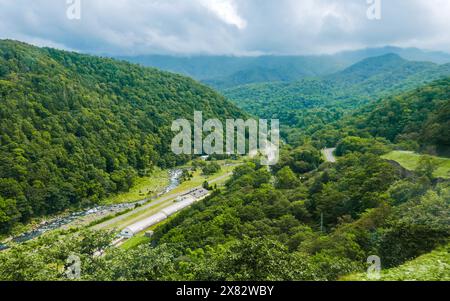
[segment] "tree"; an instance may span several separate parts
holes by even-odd
[[[448,201],[450,194],[450,190],[447,188],[442,190],[440,194],[430,191],[426,194],[418,201],[412,200],[396,208],[394,215],[391,218],[391,223],[388,228],[380,231],[381,235],[380,247],[379,251],[387,266],[391,267],[396,266],[431,251],[439,245],[447,242],[450,235],[449,220],[450,204]]]
[[[7,233],[12,227],[16,222],[18,222],[21,216],[20,212],[18,211],[16,201],[12,199],[3,199],[0,195],[0,232],[3,233]]]
[[[299,183],[299,181],[297,177],[294,173],[290,168],[290,167],[287,166],[282,169],[276,174],[276,187],[280,189],[292,189],[296,187]]]
[[[217,163],[216,162],[212,162],[202,167],[202,173],[205,175],[212,175],[217,173],[221,170],[221,166]]]
[[[209,189],[211,188],[208,181],[204,181],[202,187],[207,190],[211,190]]]
[[[259,281],[264,281],[283,280],[288,279],[289,272],[291,268],[289,264],[290,259],[283,244],[264,238],[256,240],[246,237],[241,241],[237,241],[224,251],[223,255],[219,255],[215,263],[215,271],[212,279],[226,281],[242,281],[246,280]]]
[[[438,163],[434,158],[430,156],[425,155],[420,158],[418,165],[416,169],[416,173],[420,176],[424,176],[431,180],[435,177],[433,175],[434,173],[438,167]]]
[[[343,156],[350,153],[354,152],[365,153],[372,153],[377,155],[381,155],[387,153],[389,149],[386,145],[387,141],[381,142],[379,140],[356,137],[346,137],[339,142],[337,146],[335,151],[337,156]]]

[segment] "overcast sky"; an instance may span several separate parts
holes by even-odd
[[[330,53],[342,50],[389,45],[416,47],[450,52],[450,0],[381,0],[381,20],[369,20],[367,16],[368,0],[81,0],[81,20],[72,20],[67,17],[68,2],[79,0],[0,0],[0,37],[20,40],[35,44],[92,53],[116,55],[159,54],[226,54],[243,55],[266,54],[305,54]]]

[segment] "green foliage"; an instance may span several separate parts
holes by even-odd
[[[323,213],[325,224],[329,226],[337,224],[339,218],[343,218],[347,215],[354,219],[367,210],[379,206],[387,197],[383,194],[394,182],[399,177],[393,167],[388,163],[376,156],[371,154],[362,155],[354,153],[347,156],[338,161],[335,169],[331,172],[327,172],[326,177],[318,177],[313,184],[313,200],[312,204],[317,216]]]
[[[11,199],[3,199],[0,195],[0,224],[1,226],[0,231],[4,231],[12,227],[12,225],[20,219],[21,215],[17,208],[17,204],[15,200]]]
[[[156,166],[167,168],[183,163],[190,158],[183,156],[176,156],[169,150],[173,134],[170,129],[172,121],[181,118],[192,118],[194,110],[202,110],[205,117],[233,118],[242,117],[242,113],[214,91],[187,78],[114,60],[49,49],[42,49],[17,42],[2,40],[0,44],[0,65],[2,69],[0,77],[0,195],[2,199],[0,208],[0,233],[8,232],[16,221],[26,222],[32,217],[56,213],[71,207],[83,206],[98,202],[109,195],[129,190],[137,176],[147,175]]]
[[[450,158],[425,155],[420,154],[408,151],[393,151],[383,156],[382,158],[392,161],[398,162],[401,165],[406,169],[412,172],[415,171],[420,175],[424,175],[428,174],[429,179],[435,178],[439,178],[446,179],[450,178]],[[433,170],[432,177],[430,175]]]
[[[379,254],[385,267],[395,267],[435,249],[447,244],[450,237],[450,190],[446,181],[432,181],[433,163],[425,158],[418,169],[419,176],[402,172],[401,168],[380,157],[394,142],[431,151],[445,148],[447,137],[438,137],[438,131],[447,132],[448,79],[365,107],[341,122],[329,123],[342,118],[344,113],[376,97],[410,88],[447,72],[448,66],[407,62],[390,55],[364,61],[340,73],[318,79],[306,79],[294,84],[279,83],[251,87],[258,96],[266,95],[262,102],[242,102],[265,117],[278,117],[299,129],[284,129],[285,138],[296,143],[282,149],[279,164],[268,169],[254,160],[237,167],[224,188],[176,215],[156,229],[153,238],[132,240],[123,248],[108,248],[114,235],[102,232],[67,232],[52,233],[0,253],[0,280],[65,280],[64,269],[68,255],[78,255],[83,262],[82,280],[335,280],[345,275],[363,272],[368,255]],[[137,175],[145,174],[154,166],[172,166],[188,158],[174,158],[169,152],[170,121],[196,109],[208,108],[204,116],[235,117],[242,113],[212,91],[185,78],[116,61],[33,47],[7,41],[0,43],[1,146],[0,153],[0,230],[6,232],[16,223],[30,217],[96,201],[112,193],[128,190]],[[337,145],[338,162],[324,164],[318,147]],[[207,174],[220,172],[215,162],[194,161],[193,168]],[[449,270],[439,264],[435,275],[424,277],[435,278]]]
[[[36,281],[69,280],[65,274],[69,256],[75,256],[79,257],[82,264],[82,274],[90,274],[94,269],[100,268],[97,264],[98,258],[97,253],[108,248],[113,238],[112,233],[102,232],[83,231],[75,234],[67,232],[59,232],[46,235],[34,241],[21,245],[14,246],[12,249],[0,253],[0,279],[3,281]]]
[[[68,254],[74,254],[83,259],[82,280],[317,280],[336,280],[346,275],[363,272],[368,255],[379,254],[384,267],[394,267],[447,243],[449,238],[449,196],[448,182],[435,187],[418,182],[413,178],[399,178],[393,166],[373,154],[352,153],[342,157],[336,164],[324,164],[317,170],[303,175],[303,180],[292,186],[286,179],[300,177],[287,166],[276,173],[276,182],[267,170],[251,162],[238,167],[224,190],[218,191],[204,200],[181,212],[155,230],[151,243],[149,239],[134,239],[124,248],[108,248],[108,242],[113,238],[104,233],[69,233],[45,235],[39,239],[0,253],[0,280],[66,280],[63,269]],[[318,212],[324,212],[325,230],[320,232]],[[104,256],[98,257],[93,254],[100,250],[106,250]]]
[[[184,169],[180,178],[180,182],[186,182],[192,179],[193,178],[193,174],[190,170],[186,169]]]
[[[381,275],[381,281],[450,281],[450,247],[448,244],[447,246],[441,247],[434,251],[404,264],[398,267],[390,269],[383,269]],[[344,281],[368,281],[367,273],[363,274],[352,275],[341,278]]]
[[[221,171],[221,167],[218,163],[214,162],[210,162],[212,163],[206,164],[206,165],[202,167],[202,171],[203,175],[213,175]]]
[[[260,83],[235,87],[224,91],[225,95],[246,111],[264,118],[278,118],[282,124],[302,129],[307,135],[320,131],[327,125],[342,118],[348,110],[358,108],[374,100],[403,91],[407,91],[434,80],[450,75],[450,64],[438,65],[432,63],[412,62],[404,60],[396,55],[388,54],[378,57],[368,58],[342,71],[317,78],[306,78],[292,83]],[[445,112],[436,119],[445,121]],[[295,142],[289,139],[289,143]],[[391,128],[386,124],[387,129]]]
[[[409,145],[416,151],[415,143],[424,151],[434,154],[439,153],[448,154],[450,149],[449,135],[442,134],[450,132],[450,87],[450,78],[446,78],[409,92],[388,98],[378,103],[374,103],[369,105],[357,112],[351,117],[345,120],[341,126],[346,131],[352,131],[359,134],[358,136],[369,134],[374,137],[383,137],[392,142],[403,144],[405,146]]]
[[[297,177],[291,169],[287,166],[282,169],[276,174],[276,187],[282,189],[292,189],[296,187],[297,187],[299,182]]]
[[[279,163],[272,167],[274,171],[278,171],[285,167],[289,167],[293,171],[297,173],[306,173],[314,170],[318,168],[323,161],[320,151],[313,147],[314,146],[305,145],[292,150],[288,147],[281,150],[280,156]]]
[[[450,236],[450,189],[447,187],[441,189],[438,193],[431,191],[418,200],[412,200],[396,208],[389,224],[389,229],[381,230],[380,253],[387,267],[393,267],[433,250],[439,245],[447,242]]]
[[[381,139],[377,140],[357,137],[346,137],[340,141],[337,145],[335,153],[338,156],[342,156],[353,152],[366,153],[370,153],[378,155],[382,155],[390,151],[386,145],[388,141],[381,141]]]
[[[434,172],[437,170],[438,166],[438,162],[435,160],[430,156],[423,156],[419,161],[416,171],[417,172],[419,176],[424,176],[431,180],[433,177]]]

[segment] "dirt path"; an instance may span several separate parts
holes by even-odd
[[[335,163],[337,161],[336,158],[333,153],[337,149],[335,148],[327,148],[322,151],[325,157],[327,162]]]

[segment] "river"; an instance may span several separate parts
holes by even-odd
[[[105,214],[124,211],[142,205],[155,198],[148,198],[137,202],[98,206],[69,214],[70,215],[55,218],[47,222],[43,223],[31,231],[22,234],[13,238],[12,241],[16,243],[22,243],[36,238],[49,231],[59,229],[83,217],[95,214]],[[183,171],[180,169],[170,170],[169,173],[170,181],[168,186],[164,188],[162,192],[156,196],[159,197],[172,191],[180,185],[180,178]],[[0,243],[0,251],[8,248],[8,246]]]

